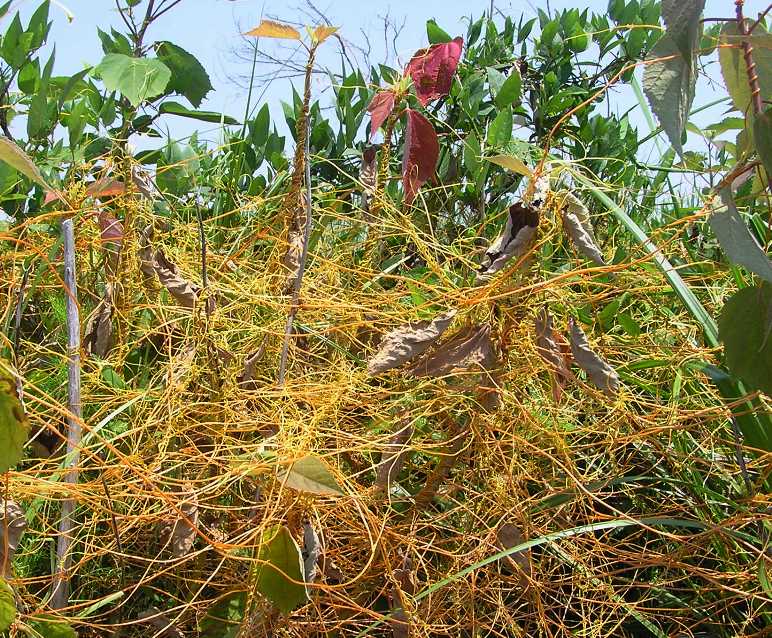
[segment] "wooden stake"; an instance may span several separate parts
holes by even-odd
[[[64,484],[75,485],[78,480],[78,467],[80,454],[82,413],[81,407],[80,332],[79,309],[77,299],[76,270],[74,228],[72,218],[62,222],[64,249],[64,278],[66,297],[66,309],[68,340],[68,402],[69,414],[67,419],[68,431]],[[57,571],[54,577],[50,606],[56,610],[67,606],[69,598],[70,570],[72,562],[70,548],[72,543],[73,513],[76,501],[71,494],[63,501],[57,544]]]

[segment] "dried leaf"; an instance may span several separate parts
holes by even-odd
[[[301,230],[290,230],[288,237],[288,241],[287,250],[282,260],[283,265],[287,268],[288,272],[284,287],[285,292],[291,290],[300,271],[303,247],[305,237],[305,233]]]
[[[451,310],[436,317],[431,321],[423,321],[398,327],[385,335],[380,344],[377,352],[368,362],[368,375],[373,376],[397,367],[426,351],[449,326],[456,314],[456,310]]]
[[[495,366],[496,356],[491,338],[491,329],[489,324],[484,325],[470,326],[461,329],[452,337],[438,346],[432,353],[421,358],[407,373],[418,377],[440,377],[462,370],[488,370]]]
[[[138,165],[133,165],[131,171],[132,182],[142,196],[149,200],[153,200],[158,198],[162,198],[163,196],[148,172]]]
[[[477,389],[477,401],[485,412],[492,413],[497,411],[501,405],[501,386],[503,382],[501,371],[494,371],[482,376],[481,382]]]
[[[526,255],[533,243],[539,223],[539,209],[519,202],[510,207],[508,217],[504,229],[497,239],[489,246],[483,258],[476,280],[478,284],[483,283],[506,266],[508,262],[514,258],[519,259]]]
[[[501,560],[505,570],[521,574],[521,584],[526,588],[529,583],[529,579],[532,574],[531,551],[529,548],[528,550],[517,552]],[[526,539],[518,528],[514,524],[506,523],[500,526],[497,531],[497,540],[498,544],[501,549],[509,549],[526,542]]]
[[[99,304],[87,321],[84,339],[84,346],[87,353],[104,359],[113,346],[113,329],[112,318],[114,310],[112,285],[108,284],[103,297]]]
[[[391,483],[399,474],[407,457],[408,447],[414,432],[412,421],[406,420],[399,423],[402,427],[392,436],[387,445],[387,449],[382,453],[380,462],[376,470],[376,474],[375,485],[380,489],[387,489]]]
[[[409,556],[405,554],[400,568],[394,570],[394,577],[396,584],[392,589],[390,600],[390,605],[393,610],[389,621],[393,634],[394,638],[408,638],[411,634],[411,629],[410,618],[403,608],[403,593],[412,596],[417,592],[417,585],[415,580],[413,563]]]
[[[405,204],[409,205],[413,200],[419,188],[433,176],[439,156],[439,145],[437,135],[430,122],[420,113],[411,109],[406,109],[407,123],[405,137],[405,148],[403,156],[402,173]]]
[[[391,114],[394,108],[395,100],[395,93],[389,90],[376,92],[366,110],[371,114],[370,133],[370,139],[372,140],[376,133],[388,118]]]
[[[2,565],[2,574],[5,578],[12,576],[12,562],[19,545],[22,536],[27,526],[26,518],[20,506],[12,500],[0,499],[0,565]]]
[[[338,31],[340,27],[326,26],[322,25],[315,28],[312,34],[313,41],[319,44],[323,42],[329,37]]]
[[[150,625],[154,630],[153,635],[159,638],[186,638],[179,627],[175,626],[167,616],[154,607],[150,608],[138,614],[138,619],[144,623]]]
[[[300,40],[301,38],[299,31],[288,25],[270,20],[262,20],[258,26],[243,34],[243,35],[281,39]]]
[[[581,201],[570,193],[564,193],[562,215],[564,228],[578,251],[595,263],[602,266],[607,264],[597,244],[590,221],[589,211]]]
[[[122,223],[110,212],[106,210],[99,211],[98,219],[100,230],[100,238],[102,242],[114,242],[120,244],[124,236],[124,229]]]
[[[257,364],[263,356],[265,352],[267,339],[265,337],[257,350],[246,357],[242,373],[236,378],[239,385],[245,388],[251,388],[255,387],[254,378],[255,377]]]
[[[562,390],[572,376],[564,353],[558,344],[550,313],[546,308],[542,308],[535,319],[535,325],[537,340],[537,351],[541,357],[550,367],[550,371],[553,377],[553,397],[557,403],[561,399]]]
[[[0,136],[0,159],[8,164],[15,169],[23,174],[31,180],[36,182],[45,188],[49,188],[37,167],[26,153],[13,141],[5,137]]]
[[[485,158],[489,161],[515,173],[530,177],[532,173],[531,169],[519,158],[509,155],[497,155],[491,157]]]
[[[172,554],[176,557],[181,557],[187,555],[192,549],[196,536],[196,530],[199,516],[198,501],[195,493],[192,488],[182,493],[183,502],[178,504],[177,507],[181,515],[175,520],[171,527],[170,536]]]
[[[288,470],[280,471],[279,476],[286,486],[301,491],[326,496],[343,496],[343,491],[325,465],[317,456],[309,455],[294,462]]]
[[[322,547],[320,539],[316,531],[310,522],[306,521],[303,526],[303,534],[304,546],[302,552],[302,556],[304,568],[304,579],[306,583],[313,583],[318,575],[318,564],[319,558],[322,552]]]
[[[376,186],[377,170],[377,147],[373,146],[369,146],[363,150],[363,156],[360,171],[360,182],[362,185],[364,194],[369,198],[374,194]]]
[[[585,334],[575,321],[569,320],[571,350],[576,364],[587,373],[589,379],[609,397],[615,396],[619,388],[619,378],[614,369],[591,349]]]
[[[406,74],[412,78],[418,100],[424,107],[432,100],[449,95],[453,77],[456,71],[461,55],[463,47],[463,40],[460,36],[451,41],[436,44],[416,52],[406,67]]]
[[[98,198],[122,195],[126,193],[126,187],[123,182],[107,177],[95,181],[86,188],[86,195],[91,197]]]
[[[189,308],[194,307],[200,291],[200,287],[190,282],[179,275],[175,264],[168,260],[163,251],[159,249],[155,252],[154,268],[160,282],[164,286],[180,305]]]

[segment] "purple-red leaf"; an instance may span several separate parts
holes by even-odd
[[[404,201],[409,205],[422,185],[433,176],[439,155],[439,145],[436,133],[430,122],[420,113],[414,110],[406,109],[407,122],[402,170],[403,174],[403,184],[405,196]]]
[[[106,242],[121,242],[124,234],[124,229],[122,224],[113,214],[105,210],[101,210],[98,215],[98,220],[101,233],[101,241]]]
[[[428,48],[417,51],[406,67],[406,73],[412,78],[418,99],[424,107],[431,101],[448,95],[451,87],[453,77],[459,62],[463,46],[463,40],[460,36],[449,42],[435,44]]]
[[[395,99],[395,95],[393,91],[379,91],[373,98],[367,108],[367,110],[371,115],[370,138],[371,140],[377,131],[387,119],[394,109]]]

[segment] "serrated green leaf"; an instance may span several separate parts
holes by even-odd
[[[167,91],[178,93],[188,99],[197,109],[205,97],[213,88],[208,74],[196,57],[180,47],[168,41],[161,41],[156,44],[156,52],[158,59],[171,70],[171,79],[166,87]]]
[[[772,109],[769,109],[764,112],[757,114],[754,119],[753,128],[753,139],[756,151],[764,166],[768,180],[772,180]]]
[[[705,4],[705,0],[662,0],[661,7],[662,18],[667,28],[667,34],[673,39],[684,58],[688,59],[694,55],[700,39],[702,26],[700,20]]]
[[[286,614],[308,600],[308,595],[304,580],[303,562],[301,552],[287,527],[281,526],[267,530],[262,540],[258,556],[259,563],[256,569],[256,588],[281,611]]]
[[[239,124],[238,120],[230,116],[215,112],[189,109],[183,105],[172,101],[166,101],[161,104],[158,111],[163,114],[169,114],[212,123],[231,125]]]
[[[12,141],[5,137],[0,137],[0,159],[8,164],[32,180],[47,188],[49,188],[38,169],[26,153]]]
[[[21,404],[16,394],[16,385],[13,377],[9,372],[4,362],[0,361],[0,473],[6,472],[20,461],[23,455],[23,447],[28,437],[29,425]]]
[[[105,56],[98,66],[94,69],[94,73],[100,77],[108,90],[118,91],[127,98],[132,105],[136,107],[145,100],[163,94],[171,78],[171,71],[164,63],[157,59],[149,58],[136,58],[117,53],[112,53]]]
[[[286,486],[297,490],[320,495],[333,496],[342,496],[343,492],[321,459],[313,455],[308,455],[294,462],[288,469],[280,472],[280,478]]]
[[[681,138],[686,125],[695,93],[696,82],[695,61],[694,56],[685,58],[674,40],[666,33],[660,39],[647,57],[648,63],[645,68],[643,76],[643,89],[652,109],[673,146],[680,155],[683,151]]]
[[[15,598],[13,590],[9,584],[4,580],[0,579],[0,632],[4,632],[8,630],[16,618],[16,613]]]
[[[712,215],[709,219],[709,224],[716,235],[722,248],[730,260],[734,263],[743,266],[769,282],[772,282],[772,263],[761,247],[756,241],[738,212],[729,189],[725,189],[720,193],[726,210]]]
[[[735,21],[727,21],[721,29],[720,43],[725,46],[719,47],[719,61],[724,82],[736,109],[743,113],[749,113],[751,98],[747,70],[742,50],[740,46],[742,39]],[[753,54],[762,100],[768,100],[772,98],[772,50],[767,46],[754,47]],[[754,38],[767,38],[771,35],[766,32],[763,24],[758,24],[754,30]]]
[[[731,371],[749,385],[772,396],[772,284],[765,282],[760,285],[742,289],[736,293],[725,303],[718,322],[720,339],[724,344],[727,365]]]

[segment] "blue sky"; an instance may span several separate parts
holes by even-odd
[[[201,108],[224,112],[239,119],[243,117],[247,92],[233,83],[228,76],[248,74],[249,63],[236,59],[232,49],[239,46],[239,31],[256,25],[262,15],[297,21],[304,19],[292,6],[302,6],[303,0],[290,4],[273,0],[185,0],[158,21],[148,33],[148,40],[170,40],[194,54],[208,71],[215,88]],[[490,0],[380,0],[318,0],[314,3],[333,23],[341,26],[341,36],[354,43],[362,43],[367,33],[372,44],[372,59],[381,61],[384,50],[382,17],[389,14],[396,23],[406,22],[396,48],[401,62],[405,62],[416,49],[426,44],[425,21],[434,17],[444,29],[453,35],[465,33],[468,15],[479,16],[490,7]],[[56,46],[56,73],[67,74],[99,61],[103,53],[95,29],[121,25],[113,0],[58,0],[72,12],[74,19],[69,23],[64,13],[52,2],[52,18],[54,22],[49,41]],[[576,2],[560,0],[525,2],[494,0],[495,7],[506,15],[536,15],[535,6],[555,10],[577,6]],[[269,103],[273,119],[283,122],[280,100],[290,97],[289,80],[276,80],[266,91],[262,101]],[[173,135],[180,136],[196,128],[206,128],[208,124],[167,116],[166,120]],[[730,0],[706,0],[706,16],[731,15],[734,3]],[[260,46],[282,58],[287,54],[283,44],[262,40]],[[580,6],[605,14],[608,0],[584,0]],[[614,95],[614,106],[622,109],[635,102],[629,93]],[[766,0],[748,0],[746,12],[749,16],[766,7]],[[35,0],[27,0],[21,7],[23,15],[30,13],[39,3]],[[327,78],[319,78],[317,91],[323,88]],[[712,94],[703,94],[703,102],[712,99]],[[695,106],[700,104],[699,94]]]

